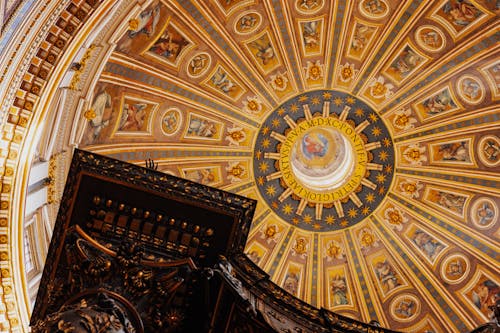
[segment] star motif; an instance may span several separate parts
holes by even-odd
[[[386,178],[386,177],[387,176],[382,173],[378,173],[376,177],[377,181],[377,182],[381,184],[385,182]]]
[[[304,102],[308,100],[308,96],[306,95],[302,95],[304,96],[300,96],[299,99],[300,102]]]
[[[341,98],[337,97],[334,99],[334,102],[336,106],[340,106],[343,102]]]
[[[268,134],[270,130],[268,126],[264,126],[262,129],[262,134],[266,135]]]
[[[353,104],[355,103],[355,99],[354,98],[349,96],[349,97],[346,98],[346,102],[349,104]]]
[[[330,92],[324,92],[323,94],[323,98],[326,99],[330,99],[332,95]]]
[[[319,97],[313,97],[311,101],[313,105],[317,105],[320,104],[320,100]]]
[[[314,229],[316,230],[320,230],[322,227],[319,223],[315,223],[313,226]]]
[[[376,122],[378,120],[378,116],[374,113],[371,113],[369,116],[369,117],[372,122]]]
[[[370,207],[368,206],[364,206],[362,210],[362,212],[364,215],[368,215],[370,212]]]
[[[382,132],[380,128],[376,126],[376,128],[375,126],[372,130],[372,135],[375,135],[373,136],[378,137],[381,133]]]
[[[292,223],[294,223],[296,225],[300,224],[299,223],[299,219],[297,217],[293,217],[295,218],[292,218]]]
[[[381,195],[385,193],[386,189],[385,191],[385,187],[381,186],[383,187],[381,187],[378,189],[378,193]]]
[[[356,217],[358,213],[357,209],[353,208],[351,208],[348,212],[348,216],[352,218],[355,218]]]
[[[269,196],[274,196],[276,193],[276,187],[275,189],[274,185],[268,185],[266,188],[266,194]]]
[[[281,122],[279,118],[276,118],[272,120],[272,126],[276,128],[280,126]]]
[[[331,215],[328,215],[325,219],[326,223],[329,225],[330,225],[334,224],[335,220],[335,217]]]
[[[262,158],[262,151],[258,150],[255,152],[255,157],[258,161],[259,160]]]
[[[268,148],[270,145],[270,140],[267,138],[266,138],[262,140],[261,146],[264,148]]]
[[[390,139],[386,137],[387,138],[384,138],[382,142],[385,147],[390,147],[392,144]]]
[[[260,163],[259,166],[259,170],[262,172],[266,172],[268,170],[268,166],[267,162],[264,162],[264,161]]]
[[[365,198],[368,203],[373,203],[375,199],[375,197],[374,193],[368,193]]]
[[[347,220],[342,220],[340,223],[342,227],[347,227],[349,223]]]
[[[392,173],[393,169],[393,166],[389,164],[387,165],[385,165],[384,170],[387,174],[388,174]]]
[[[294,113],[298,111],[299,109],[299,108],[296,104],[292,104],[290,107],[291,112]]]
[[[258,184],[262,186],[264,184],[265,180],[265,178],[263,176],[259,176],[257,179]]]
[[[282,209],[283,213],[287,215],[290,215],[293,211],[293,207],[288,203],[286,204],[282,207]]]
[[[286,112],[284,108],[283,107],[277,110],[278,115],[282,116],[285,112]]]
[[[358,117],[362,117],[364,114],[364,110],[361,108],[357,108],[355,111],[355,115]]]
[[[387,151],[384,150],[379,153],[379,158],[380,160],[385,162],[387,160],[388,156],[388,155]]]
[[[312,216],[308,214],[306,214],[303,218],[304,223],[309,224],[311,224],[312,220]]]

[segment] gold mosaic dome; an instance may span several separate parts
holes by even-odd
[[[63,187],[72,149],[76,147],[141,165],[152,158],[163,172],[255,199],[258,203],[245,250],[247,256],[268,274],[273,282],[307,303],[365,322],[376,320],[383,326],[408,332],[465,332],[493,319],[491,307],[499,298],[499,181],[500,157],[499,118],[500,82],[498,2],[486,0],[402,1],[392,0],[327,1],[323,0],[268,0],[42,1],[1,1],[6,14],[0,42],[2,95],[0,251],[2,294],[0,300],[0,324],[11,330],[26,331],[31,298],[41,272],[49,232]],[[31,162],[49,161],[45,205],[33,213],[28,198],[38,189],[28,178]]]

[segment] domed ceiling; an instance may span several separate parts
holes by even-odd
[[[384,327],[411,332],[464,332],[490,320],[493,314],[488,308],[499,299],[499,181],[500,147],[498,101],[500,97],[499,6],[496,1],[449,0],[441,1],[363,0],[357,1],[279,0],[161,0],[142,5],[122,4],[110,20],[86,32],[95,39],[82,48],[67,71],[73,89],[81,89],[84,100],[68,109],[77,115],[72,125],[73,140],[80,148],[139,164],[153,158],[160,171],[259,200],[246,248],[247,255],[284,289],[304,301],[365,322],[376,320]]]

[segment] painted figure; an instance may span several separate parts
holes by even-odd
[[[375,272],[377,277],[380,282],[385,293],[386,293],[401,285],[401,283],[396,275],[396,272],[389,262],[385,260],[381,262],[378,262],[375,266]]]
[[[413,243],[428,257],[431,261],[435,259],[438,254],[443,250],[445,246],[441,243],[433,238],[428,234],[422,230],[417,229],[414,234],[412,238]]]
[[[475,287],[472,292],[471,297],[474,304],[478,309],[490,319],[494,319],[494,312],[489,308],[495,306],[498,301],[500,301],[500,287],[496,283],[489,279],[487,279]]]
[[[159,4],[141,13],[137,19],[132,19],[129,23],[131,29],[128,32],[129,37],[133,38],[140,34],[144,34],[148,37],[151,37],[155,32],[160,16],[160,6]]]
[[[449,161],[469,161],[467,142],[465,141],[460,141],[462,142],[447,143],[439,145],[437,157],[438,160]]]
[[[330,288],[331,286],[331,290],[333,297],[332,302],[334,307],[335,306],[340,305],[344,305],[349,303],[347,296],[347,286],[346,282],[345,277],[337,275],[331,280]]]
[[[147,105],[143,103],[125,103],[124,106],[120,123],[119,128],[120,131],[139,131],[142,129],[146,115],[146,109]]]
[[[310,22],[305,22],[302,26],[302,31],[304,46],[307,48],[313,48],[318,46],[320,41],[319,25],[320,21],[312,21]]]
[[[447,88],[439,93],[425,100],[422,104],[429,115],[436,115],[445,111],[451,110],[456,108],[457,106],[452,99]]]
[[[97,94],[92,105],[92,109],[95,116],[90,120],[90,124],[93,129],[93,140],[97,139],[100,133],[103,128],[109,125],[109,119],[104,120],[104,113],[107,108],[111,108],[112,104],[112,100],[110,95],[104,89],[99,93]]]
[[[211,80],[212,83],[223,92],[227,94],[228,93],[232,92],[236,87],[232,80],[229,77],[227,73],[222,70],[223,69],[219,67],[212,77]]]
[[[283,285],[283,287],[286,291],[295,296],[299,295],[298,294],[299,281],[299,277],[297,273],[289,271],[286,275]]]
[[[491,207],[491,203],[487,202],[483,202],[482,204],[477,211],[478,221],[479,225],[487,225],[492,222],[493,218],[495,217],[495,213],[492,206]]]
[[[446,3],[443,7],[443,12],[448,15],[449,20],[454,24],[460,26],[467,26],[479,16],[482,14],[469,0],[451,0]]]
[[[190,121],[187,133],[190,135],[195,136],[201,137],[208,138],[214,137],[217,132],[216,126],[214,122],[201,118],[193,117]]]

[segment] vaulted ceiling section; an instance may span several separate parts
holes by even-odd
[[[56,210],[73,146],[144,166],[145,159],[153,159],[160,171],[256,199],[258,204],[245,253],[281,287],[304,301],[365,322],[376,320],[384,327],[411,332],[466,332],[492,319],[489,307],[499,299],[499,179],[500,151],[499,124],[500,68],[498,2],[466,0],[424,1],[377,0],[338,1],[314,0],[193,0],[119,1],[21,1],[10,14],[7,0],[3,11],[12,17],[4,22],[1,65],[2,101],[0,248],[3,328],[24,331],[30,307],[26,295],[29,283],[23,267],[23,207],[30,164],[35,160],[50,159],[49,206]]]

